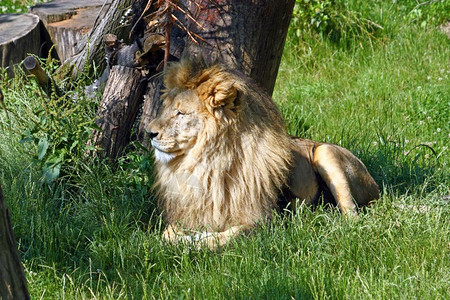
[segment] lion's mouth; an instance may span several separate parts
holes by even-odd
[[[167,163],[174,159],[176,157],[182,154],[182,151],[180,150],[167,149],[166,147],[162,146],[159,142],[152,139],[151,144],[154,149],[155,157],[155,159],[163,163]]]
[[[167,163],[168,163],[176,157],[174,154],[161,151],[156,148],[155,148],[154,152],[155,158],[156,160],[166,164]]]

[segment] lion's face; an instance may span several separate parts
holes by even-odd
[[[177,157],[186,154],[192,148],[195,143],[203,125],[203,118],[200,113],[202,109],[202,104],[195,90],[182,90],[174,89],[169,91],[164,95],[162,105],[159,116],[148,124],[146,129],[150,136],[152,145],[155,151],[155,157],[159,162],[167,163]]]
[[[210,132],[219,126],[227,126],[234,121],[239,113],[241,106],[237,96],[238,92],[233,77],[210,76],[212,72],[219,72],[213,68],[208,70],[195,78],[199,79],[189,83],[172,73],[178,72],[179,65],[175,64],[175,68],[169,70],[165,78],[166,91],[162,96],[162,105],[156,118],[147,125],[146,129],[151,139],[151,143],[155,150],[155,158],[162,163],[168,163],[176,158],[187,154],[196,144],[200,136],[204,136],[206,126]]]

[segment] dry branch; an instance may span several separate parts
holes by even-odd
[[[39,85],[46,94],[50,95],[53,90],[58,96],[62,96],[63,94],[56,84],[53,79],[50,78],[40,65],[39,61],[33,56],[27,56],[23,62],[23,64],[26,70],[35,77]]]
[[[23,62],[24,68],[28,71],[33,75],[34,75],[40,87],[46,90],[49,88],[50,81],[49,77],[41,67],[37,59],[32,56],[27,56]]]

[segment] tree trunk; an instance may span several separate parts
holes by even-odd
[[[5,207],[2,191],[0,185],[0,299],[30,299],[27,289],[26,281],[22,265],[18,254],[16,241],[12,229],[9,212]]]
[[[144,95],[142,111],[141,117],[139,121],[138,134],[138,139],[144,146],[148,147],[148,141],[146,138],[147,134],[145,130],[145,126],[153,119],[157,116],[157,111],[158,107],[155,104],[156,101],[153,99],[159,99],[161,94],[162,82],[162,77],[155,77],[149,81],[147,86],[146,95]]]
[[[124,15],[126,10],[131,7],[133,0],[113,0],[104,17],[99,19],[96,23],[96,26],[78,42],[74,50],[74,55],[66,61],[64,65],[74,67],[72,74],[73,77],[77,77],[79,71],[83,72],[86,66],[95,63],[100,70],[104,68],[105,64],[105,56],[103,44],[104,34],[115,34],[119,39],[126,38],[127,27],[122,26]]]
[[[31,13],[38,15],[47,30],[51,40],[55,46],[59,59],[63,63],[74,55],[75,49],[78,43],[91,29],[96,21],[103,18],[110,5],[112,0],[56,0],[51,2],[38,4],[31,8]]]
[[[129,143],[130,137],[130,133],[140,106],[142,103],[142,95],[144,91],[145,85],[142,80],[142,76],[140,71],[133,68],[117,65],[112,67],[97,114],[100,118],[96,121],[101,130],[94,133],[92,143],[102,149],[102,154],[107,157],[114,159],[118,157],[122,152],[123,148]]]
[[[7,14],[5,15],[0,15],[0,55],[1,63],[0,67],[3,68],[10,67],[8,70],[8,76],[14,76],[12,65],[21,62],[26,57],[28,53],[38,54],[39,52],[41,42],[40,37],[39,19],[37,16],[30,14]]]
[[[196,0],[189,3],[189,9],[197,23],[188,20],[188,29],[200,37],[196,42],[189,38],[183,53],[185,57],[200,56],[211,62],[219,61],[229,66],[239,69],[245,74],[254,79],[268,94],[272,94],[276,78],[295,1],[291,0],[257,0],[253,1],[231,0]]]

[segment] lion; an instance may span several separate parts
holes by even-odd
[[[288,135],[281,114],[269,95],[264,92],[249,78],[238,71],[229,69],[219,64],[208,66],[202,63],[184,60],[170,64],[166,69],[163,80],[165,88],[158,114],[146,127],[154,150],[157,175],[158,206],[167,225],[162,237],[169,242],[188,242],[213,249],[226,244],[234,237],[253,228],[257,223],[271,218],[273,211],[279,208],[281,197],[293,206],[300,201],[309,204],[318,203],[321,198],[335,203],[345,216],[357,215],[357,208],[379,198],[379,188],[363,163],[348,150],[333,144],[321,143]]]

